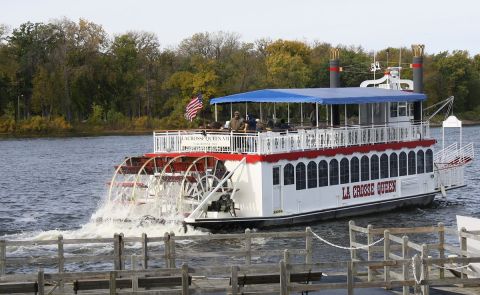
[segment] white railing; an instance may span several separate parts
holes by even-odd
[[[351,146],[366,145],[380,143],[412,141],[431,137],[428,123],[414,125],[406,125],[357,127],[314,129],[279,132],[239,133],[214,131],[172,131],[154,132],[154,152],[209,152],[232,153],[261,154],[271,154],[295,151],[313,150]]]

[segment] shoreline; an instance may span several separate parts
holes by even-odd
[[[74,137],[88,137],[111,136],[128,136],[149,135],[153,133],[156,129],[150,129],[146,130],[103,130],[101,131],[97,130],[85,131],[75,130],[63,132],[37,133],[0,133],[0,139],[7,139],[12,138],[16,139],[29,138],[46,138],[51,137],[51,138]],[[465,127],[480,126],[480,121],[462,120],[462,125]],[[442,122],[431,122],[430,126],[434,128],[438,128],[442,127]]]

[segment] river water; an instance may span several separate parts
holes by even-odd
[[[106,183],[111,179],[114,165],[118,165],[126,156],[139,155],[153,151],[152,136],[116,136],[24,139],[0,139],[0,239],[56,239],[60,233],[66,238],[112,237],[114,233],[122,232],[127,236],[140,236],[143,231],[150,236],[162,236],[167,231],[174,231],[178,234],[182,234],[182,230],[176,226],[151,223],[100,223],[90,220],[102,205],[107,191]],[[353,218],[357,224],[363,225],[372,224],[377,227],[433,225],[443,221],[447,226],[455,226],[455,218],[456,214],[480,217],[480,165],[478,160],[466,168],[467,187],[449,192],[446,198],[438,198],[430,208],[405,210],[371,215]],[[347,246],[348,240],[348,220],[342,219],[310,225],[313,231],[334,243]],[[348,257],[348,251],[331,247],[316,241],[314,257],[321,259],[344,259]],[[480,143],[480,127],[464,127],[463,132],[464,142]],[[281,249],[299,246],[286,240],[263,241],[263,247]],[[192,250],[200,251],[210,249],[212,245],[192,244]],[[431,129],[434,136],[441,142],[441,129]],[[287,229],[290,230],[304,230],[304,225]],[[451,131],[446,136],[457,137],[458,133]],[[189,234],[198,234],[203,232],[190,229]],[[20,249],[18,255],[29,249]],[[478,155],[479,143],[474,151]],[[216,243],[215,247],[228,246]]]

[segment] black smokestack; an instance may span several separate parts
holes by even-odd
[[[339,55],[339,49],[337,48],[332,48],[330,52],[330,65],[329,69],[330,73],[330,88],[336,88],[340,87],[340,78]],[[340,124],[340,118],[339,105],[332,105],[332,122],[331,122],[333,126],[339,126]]]
[[[413,91],[416,93],[423,93],[423,63],[424,45],[412,45],[413,57],[412,65],[413,71],[413,77],[414,87]],[[421,122],[422,118],[422,105],[421,100],[413,103],[414,122]]]

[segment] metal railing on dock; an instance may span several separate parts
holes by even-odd
[[[349,251],[351,259],[340,261],[314,261],[313,251],[318,243],[326,241],[308,228],[304,231],[290,232],[252,232],[246,229],[245,233],[178,236],[171,232],[161,237],[125,237],[120,234],[108,239],[59,239],[44,241],[0,241],[0,294],[11,294],[19,290],[50,294],[82,293],[91,290],[97,290],[96,294],[188,294],[195,290],[236,294],[252,292],[262,292],[288,294],[292,292],[315,291],[331,289],[345,289],[350,295],[360,288],[403,288],[403,294],[408,294],[412,291],[427,295],[431,286],[454,284],[480,285],[480,279],[473,275],[472,263],[480,263],[480,257],[468,252],[467,240],[480,241],[480,233],[447,228],[441,223],[435,226],[400,228],[376,228],[371,225],[362,228],[351,221],[349,225],[350,247],[340,247]],[[295,239],[300,247],[289,249],[258,249],[254,240],[277,239]],[[18,247],[37,247],[52,246],[57,255],[13,257],[13,251]],[[101,255],[72,255],[80,249],[96,243],[113,245],[112,253]],[[112,269],[81,271],[82,264],[74,270],[67,271],[69,265],[88,262],[99,262],[110,261]],[[192,241],[216,243],[216,248],[210,251],[192,252],[185,244]],[[339,278],[333,282],[322,282],[322,273],[339,274]],[[218,256],[237,259],[232,262],[214,263]],[[18,273],[18,267],[24,269],[28,263],[30,267],[26,273]],[[448,244],[446,235],[452,236],[457,243]],[[458,271],[457,278],[444,270]],[[200,258],[208,259],[205,264],[197,263]],[[264,262],[261,257],[278,257]],[[237,249],[226,249],[228,245],[236,245]],[[214,283],[208,283],[210,278],[215,278]],[[216,242],[221,240],[228,241],[221,244]],[[159,248],[151,247],[155,242]]]

